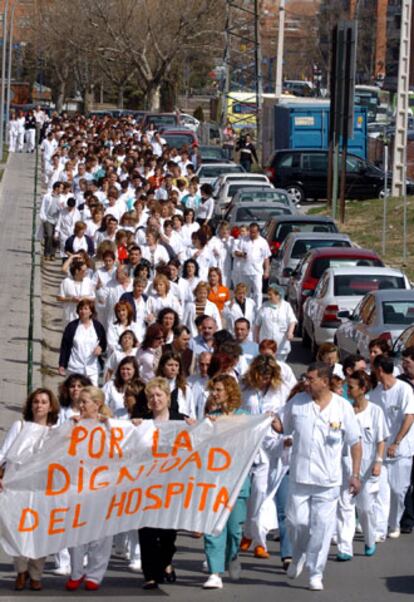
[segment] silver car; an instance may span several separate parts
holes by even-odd
[[[286,205],[291,210],[293,214],[297,213],[296,206],[290,198],[286,190],[278,188],[279,189],[263,189],[263,187],[259,187],[258,189],[253,188],[245,190],[241,188],[232,199],[231,205],[238,205],[246,203],[268,203],[273,202]]]
[[[231,206],[225,215],[224,219],[229,222],[233,236],[238,237],[240,227],[243,225],[248,225],[253,222],[258,223],[259,227],[262,228],[268,219],[281,215],[292,215],[292,210],[284,204],[272,202],[274,203],[245,203]]]
[[[352,242],[348,235],[337,233],[330,233],[325,231],[315,232],[291,232],[284,240],[276,256],[273,256],[271,263],[271,271],[270,278],[271,282],[275,282],[283,287],[287,287],[290,277],[300,261],[310,249],[325,247],[352,247]]]
[[[212,185],[216,180],[217,178],[223,174],[238,174],[245,173],[245,171],[241,165],[234,163],[211,163],[203,164],[197,169],[196,174],[200,180],[200,184],[208,183]]]
[[[368,360],[369,356],[369,343],[372,339],[380,337],[388,340],[391,346],[405,329],[414,322],[414,290],[410,289],[410,285],[406,276],[398,270],[393,270],[398,273],[395,277],[391,278],[387,289],[374,291],[365,295],[351,315],[348,311],[338,312],[338,317],[344,320],[337,330],[334,339],[339,349],[341,360],[349,355],[358,353]]]

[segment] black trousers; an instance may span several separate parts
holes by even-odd
[[[177,534],[176,530],[171,529],[143,528],[138,530],[141,553],[142,570],[144,575],[145,581],[155,581],[158,583],[163,583],[165,568],[171,564],[174,555],[176,551],[175,543]]]
[[[411,481],[410,486],[407,491],[405,499],[405,509],[402,517],[400,523],[401,527],[410,528],[414,528],[414,459],[413,463],[411,475]]]

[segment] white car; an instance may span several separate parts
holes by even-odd
[[[201,164],[196,173],[200,180],[200,184],[207,183],[213,185],[217,178],[223,174],[231,174],[238,175],[246,173],[243,168],[240,164],[234,163],[208,163],[206,164]]]
[[[241,189],[246,190],[250,188],[256,190],[273,190],[274,188],[271,183],[263,182],[251,181],[245,178],[241,179],[231,180],[225,183],[221,189],[215,205],[215,214],[220,217],[223,216],[236,193]]]
[[[394,289],[405,289],[410,287],[408,281],[401,271],[383,267],[356,267],[330,268],[326,269],[317,286],[313,295],[306,300],[303,307],[303,342],[315,349],[322,343],[333,341],[338,328],[343,323],[338,313],[345,312],[352,313],[365,294],[375,290]]]
[[[200,121],[191,115],[184,113],[180,113],[179,116],[180,125],[181,125],[195,132],[197,131],[200,125]]]
[[[220,175],[214,183],[213,197],[218,198],[221,190],[226,183],[230,181],[245,179],[247,181],[253,181],[260,185],[263,183],[271,183],[268,177],[264,174],[253,173],[243,172],[245,173],[237,174],[231,173]]]
[[[388,340],[391,347],[405,328],[414,322],[414,290],[403,290],[389,289],[387,290],[379,290],[366,294],[350,316],[348,312],[339,312],[338,317],[344,320],[335,333],[334,341],[337,345],[342,359],[351,354],[360,353],[364,358],[369,359],[369,343],[372,339],[380,337]],[[398,275],[399,284],[405,284],[405,289],[410,286],[404,274]]]

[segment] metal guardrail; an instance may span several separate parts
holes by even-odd
[[[34,321],[34,295],[35,281],[36,259],[36,223],[37,205],[38,183],[39,148],[39,129],[38,126],[36,130],[35,151],[35,162],[34,185],[33,196],[32,219],[31,248],[31,268],[30,277],[29,300],[29,319],[28,334],[27,357],[27,393],[30,394],[33,388],[33,355]]]

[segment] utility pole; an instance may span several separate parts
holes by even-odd
[[[0,118],[0,161],[2,161],[3,157],[4,134],[5,128],[5,116],[4,112],[5,106],[5,96],[6,74],[6,65],[7,43],[8,14],[9,4],[9,0],[5,0],[3,15],[3,36],[2,57],[1,80],[0,103],[0,109],[1,113]]]
[[[9,122],[10,109],[11,99],[11,88],[12,70],[13,48],[14,23],[15,11],[16,5],[18,4],[18,0],[16,0],[12,6],[10,21],[9,42],[9,48],[7,76],[7,87],[6,110],[5,125],[5,129],[7,129]]]
[[[279,11],[279,25],[278,34],[277,53],[276,64],[275,87],[275,93],[276,99],[280,98],[282,93],[283,73],[283,63],[284,47],[285,25],[285,18],[286,14],[285,5],[286,0],[280,0]]]
[[[392,187],[392,196],[401,196],[405,195],[406,184],[405,177],[406,150],[408,122],[409,96],[410,47],[412,8],[412,0],[402,0],[401,26],[398,77],[396,121],[393,158]]]

